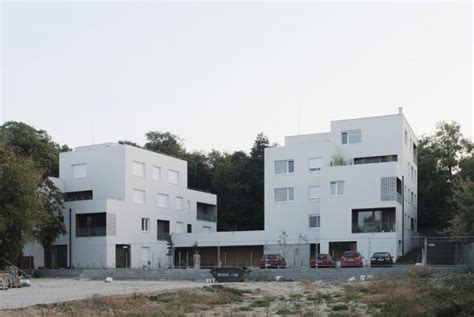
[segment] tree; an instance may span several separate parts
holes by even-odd
[[[474,181],[470,177],[466,179],[461,179],[456,187],[454,194],[454,201],[456,209],[453,218],[449,221],[447,229],[443,232],[451,236],[474,236]]]
[[[435,133],[431,136],[426,136],[421,139],[418,146],[418,174],[419,226],[421,230],[430,232],[444,230],[447,226],[449,221],[454,215],[456,206],[454,200],[455,187],[461,174],[463,173],[463,167],[471,164],[466,159],[472,151],[472,143],[463,137],[459,124],[453,122],[449,123],[443,122],[439,122]]]
[[[33,238],[33,229],[41,218],[42,200],[38,192],[41,182],[41,175],[36,168],[31,158],[18,156],[3,143],[0,143],[0,248],[0,255],[13,261],[17,261],[21,255],[24,244]]]
[[[64,225],[61,220],[63,217],[62,211],[63,203],[63,195],[48,177],[51,176],[58,176],[59,168],[59,153],[62,151],[70,151],[71,149],[66,145],[60,146],[43,130],[38,130],[24,123],[18,122],[8,122],[0,127],[0,138],[6,147],[18,157],[31,159],[36,171],[40,176],[40,182],[36,192],[41,203],[37,208],[37,214],[40,216],[30,223],[33,227],[28,231],[33,233],[35,239],[45,246],[50,245],[59,235],[65,232]]]
[[[186,153],[183,143],[183,141],[180,137],[175,135],[168,132],[164,132],[152,131],[145,134],[148,142],[145,144],[144,148],[151,151],[168,155],[178,158],[184,158]]]

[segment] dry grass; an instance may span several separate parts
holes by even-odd
[[[390,316],[474,316],[474,275],[467,274],[459,277],[440,278],[432,276],[427,278],[426,272],[417,271],[406,278],[376,280],[353,283],[317,283],[306,281],[298,283],[275,283],[239,285],[235,288],[218,285],[195,289],[159,293],[101,297],[97,296],[84,300],[46,305],[39,305],[27,308],[0,312],[2,316],[106,316],[272,316]]]

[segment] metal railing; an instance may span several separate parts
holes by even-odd
[[[391,232],[395,232],[396,230],[396,223],[394,222],[370,222],[372,223],[367,223],[360,225],[362,224],[354,223],[352,225],[352,233],[366,233]]]

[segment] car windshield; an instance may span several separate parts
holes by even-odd
[[[327,255],[325,254],[320,254],[320,256],[319,254],[317,258],[320,260],[323,260],[327,258]]]
[[[343,255],[344,257],[353,258],[358,256],[358,252],[352,251],[345,251]]]
[[[276,259],[277,257],[277,255],[266,255],[266,258],[269,259]]]
[[[390,257],[390,254],[387,252],[378,252],[374,253],[373,257]]]

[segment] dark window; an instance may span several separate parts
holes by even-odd
[[[187,233],[192,233],[192,225],[191,224],[187,224]]]
[[[416,147],[415,143],[413,143],[413,161],[416,165],[417,163],[417,145]]]
[[[347,144],[348,142],[348,133],[346,132],[342,132],[342,144]]]
[[[411,218],[411,230],[415,231],[414,230],[414,218]]]
[[[366,164],[377,163],[392,162],[396,162],[398,159],[397,155],[385,155],[383,156],[378,156],[366,157],[354,158],[354,164]]]
[[[88,191],[83,191],[69,192],[65,193],[65,201],[69,201],[88,200],[92,200],[93,198],[93,191],[91,190],[86,190]]]
[[[215,205],[208,204],[199,202],[197,202],[197,220],[201,220],[205,221],[216,222],[217,220],[217,210]]]
[[[401,180],[397,177],[397,194],[398,192],[401,196],[402,192],[402,184]]]
[[[106,213],[92,213],[88,214],[76,214],[76,237],[99,236],[106,236]]]
[[[355,233],[378,232],[395,232],[395,208],[378,208],[376,209],[360,209],[352,210],[352,232]]]
[[[169,221],[165,220],[157,220],[157,240],[168,240],[170,232],[170,228]]]

